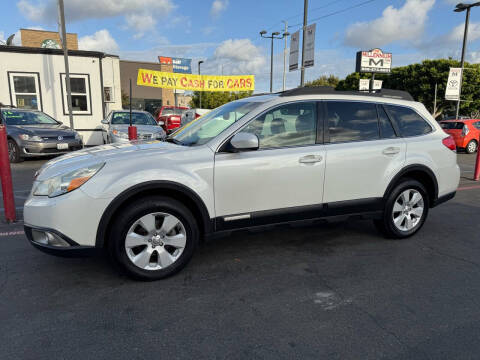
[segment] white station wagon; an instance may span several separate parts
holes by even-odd
[[[187,264],[200,241],[211,234],[265,225],[336,216],[359,216],[373,219],[377,227],[389,238],[406,238],[416,233],[425,222],[429,209],[454,197],[459,181],[460,172],[456,160],[455,143],[439,126],[422,104],[413,101],[410,95],[403,92],[383,90],[378,93],[338,92],[328,88],[299,88],[276,94],[254,96],[226,104],[179,129],[164,142],[138,142],[105,145],[76,152],[48,162],[37,173],[31,194],[24,206],[25,231],[32,244],[41,250],[62,255],[85,253],[105,248],[120,268],[133,277],[143,279],[158,279],[174,274]]]

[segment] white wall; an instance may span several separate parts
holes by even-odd
[[[9,52],[0,52],[0,103],[11,104],[8,76],[7,72],[39,72],[43,111],[63,123],[69,126],[69,116],[64,114],[62,96],[60,74],[65,72],[64,60],[63,55]],[[73,115],[75,129],[102,129],[100,121],[104,118],[102,103],[102,95],[103,89],[101,85],[99,58],[91,57],[69,56],[69,65],[71,73],[89,74],[90,80],[91,115]],[[107,111],[121,108],[120,76],[119,59],[115,57],[107,57],[102,60],[104,86],[114,86],[114,102],[107,105]],[[102,143],[102,133],[98,131],[80,131],[86,145],[96,145]]]

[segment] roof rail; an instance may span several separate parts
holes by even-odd
[[[399,90],[385,89],[378,90],[374,92],[354,91],[336,91],[333,87],[325,86],[321,86],[317,87],[301,87],[279,92],[279,96],[288,96],[311,95],[327,94],[336,95],[348,95],[367,96],[400,99],[402,100],[415,101],[409,92]]]

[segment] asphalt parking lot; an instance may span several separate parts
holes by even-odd
[[[103,257],[68,259],[53,257],[40,252],[27,243],[20,221],[13,225],[0,224],[0,359],[134,359],[157,358],[205,359],[220,358],[238,359],[261,358],[284,359],[478,359],[480,352],[480,184],[471,181],[475,155],[458,154],[463,175],[457,196],[451,201],[432,210],[426,224],[417,236],[403,241],[390,241],[382,238],[369,221],[344,221],[318,225],[278,228],[268,231],[246,232],[211,240],[203,245],[187,268],[174,277],[158,282],[136,282],[118,274]],[[13,165],[16,206],[21,220],[21,206],[29,192],[34,172],[45,161],[35,160]]]

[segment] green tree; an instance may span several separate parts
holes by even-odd
[[[376,79],[383,80],[383,88],[402,90],[408,91],[416,101],[422,102],[431,113],[433,113],[434,102],[435,84],[437,84],[437,110],[434,116],[437,117],[442,114],[455,115],[455,111],[456,101],[445,101],[445,91],[450,67],[459,67],[460,65],[458,61],[450,59],[440,59],[436,60],[425,60],[420,63],[413,64],[401,67],[393,68],[391,74],[376,74]],[[460,110],[460,115],[469,116],[480,109],[480,97],[477,96],[480,91],[480,64],[465,64],[466,71],[464,71],[462,91],[462,100]],[[371,74],[366,74],[352,73],[338,83],[336,90],[358,90],[359,82],[359,78],[370,78]]]
[[[309,87],[320,86],[325,86],[336,87],[338,84],[340,80],[339,78],[333,75],[325,76],[327,75],[323,75],[318,78],[318,79],[305,83],[305,86]]]
[[[201,92],[201,98],[202,102],[201,107],[207,109],[213,109],[231,101],[232,101],[247,97],[252,95],[253,91],[229,92]],[[190,105],[193,108],[200,108],[200,91],[194,91]]]

